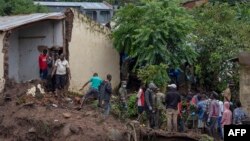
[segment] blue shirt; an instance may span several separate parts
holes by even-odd
[[[206,104],[204,100],[203,101],[199,101],[197,105],[198,107],[198,117],[199,119],[203,119],[205,111],[206,111]]]
[[[91,84],[91,88],[96,89],[98,90],[100,85],[101,84],[103,80],[99,77],[97,76],[95,76],[90,79]]]

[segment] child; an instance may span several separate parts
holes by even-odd
[[[228,125],[232,124],[232,113],[229,108],[230,108],[230,103],[229,102],[225,102],[224,105],[224,110],[221,123],[222,127],[222,134],[224,139],[224,125]]]

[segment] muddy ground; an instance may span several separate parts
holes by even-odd
[[[173,135],[166,132],[160,132],[144,128],[141,130],[140,124],[133,124],[140,130],[136,130],[137,135],[133,136],[134,132],[129,128],[127,128],[127,122],[116,119],[112,115],[105,119],[103,117],[101,109],[99,109],[91,104],[86,105],[82,110],[78,111],[73,108],[79,105],[79,97],[74,96],[60,97],[56,97],[51,93],[43,93],[37,89],[37,85],[41,83],[38,81],[31,81],[31,82],[22,84],[10,83],[6,84],[6,88],[1,95],[0,102],[0,141],[80,141],[132,141],[134,137],[139,141],[147,140],[149,141],[158,140],[162,141],[167,140],[188,140],[192,141],[199,140],[201,136],[194,134],[179,134]],[[36,87],[35,95],[27,94],[27,90]],[[69,95],[66,91],[64,94]]]

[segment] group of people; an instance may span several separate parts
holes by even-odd
[[[196,109],[198,116],[198,128],[200,129],[204,129],[208,127],[210,135],[214,137],[218,136],[218,134],[222,140],[224,137],[224,126],[233,124],[236,125],[241,125],[243,120],[247,118],[247,114],[243,109],[240,101],[239,100],[235,102],[235,108],[234,105],[231,101],[230,90],[228,87],[222,94],[223,97],[224,95],[224,101],[219,100],[219,96],[216,92],[212,92],[210,96],[210,98],[208,98],[204,95],[199,94],[195,96],[196,100],[192,102],[192,103],[197,110]]]
[[[145,85],[141,86],[137,95],[137,102],[139,117],[138,115],[138,120],[140,121],[143,111],[145,111],[148,119],[149,127],[156,129],[161,128],[162,125],[164,125],[163,121],[161,119],[162,116],[166,116],[167,120],[167,130],[172,131],[177,131],[177,125],[178,109],[178,105],[181,101],[181,97],[177,90],[177,86],[174,84],[168,85],[168,90],[167,95],[164,94],[160,92],[160,90],[154,83],[150,83],[149,85],[148,83],[148,87],[145,91]],[[165,128],[166,128],[166,127],[162,127]]]
[[[242,122],[247,116],[242,107],[240,101],[237,101],[235,110],[232,106],[230,89],[228,87],[222,94],[224,101],[219,101],[219,95],[215,92],[210,93],[208,98],[208,94],[202,94],[198,93],[194,95],[189,94],[183,99],[177,90],[177,86],[174,84],[168,85],[166,94],[160,92],[160,90],[152,81],[146,89],[144,84],[139,89],[137,96],[138,120],[140,121],[143,112],[145,111],[148,119],[149,126],[156,129],[161,128],[176,132],[184,130],[184,126],[200,129],[200,131],[208,129],[211,136],[216,137],[216,130],[223,139],[224,127],[226,125],[234,124],[238,125],[243,123]],[[65,58],[64,54],[47,55],[48,51],[45,49],[39,57],[40,78],[43,80],[48,80],[48,84],[50,84],[50,88],[57,94],[59,90],[64,89],[67,82],[71,77],[71,75],[68,61]],[[110,100],[112,92],[112,88],[111,84],[112,76],[107,73],[106,80],[102,80],[95,72],[92,77],[83,86],[81,90],[85,88],[90,82],[91,84],[89,89],[83,97],[79,109],[81,109],[86,101],[91,98],[95,98],[98,99],[98,106],[104,109],[104,115],[109,115],[110,109],[111,109]],[[126,102],[127,96],[126,81],[122,81],[119,91],[120,103],[122,111],[126,111],[128,107]],[[168,120],[163,122],[160,117],[164,116]],[[182,115],[186,114],[188,118],[185,121]],[[185,101],[186,105],[182,105],[183,101]]]
[[[57,95],[59,90],[60,90],[64,89],[66,84],[67,84],[68,79],[71,79],[71,75],[68,61],[66,59],[64,54],[62,53],[59,55],[58,53],[54,54],[51,54],[51,52],[48,56],[48,50],[46,49],[44,49],[42,54],[40,54],[38,59],[39,67],[39,72],[41,80],[46,80],[46,88],[50,91],[54,91],[56,94]]]
[[[240,101],[235,102],[236,107],[237,108],[233,109],[233,105],[231,99],[230,89],[228,88],[220,95],[224,97],[224,101],[219,101],[219,96],[216,92],[212,92],[208,94],[188,94],[185,98],[180,95],[175,84],[168,85],[168,89],[166,95],[160,92],[156,85],[153,83],[149,83],[147,90],[143,85],[139,90],[137,96],[137,103],[139,116],[138,117],[139,121],[144,110],[145,111],[148,119],[149,127],[154,128],[161,128],[176,132],[179,131],[183,131],[185,126],[191,129],[196,129],[200,131],[200,132],[208,130],[209,134],[214,137],[218,135],[223,139],[224,130],[224,126],[233,124],[237,125],[242,124],[242,120],[244,120],[247,116],[246,112],[242,108]],[[161,115],[168,119],[165,121],[161,120]],[[184,120],[184,114],[188,117]],[[168,125],[164,128],[164,122]]]

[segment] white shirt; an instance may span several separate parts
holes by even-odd
[[[219,116],[220,117],[222,117],[224,110],[224,105],[222,101],[217,100],[218,103],[220,107]]]
[[[64,59],[62,62],[60,59],[57,59],[55,63],[55,67],[58,68],[56,70],[56,74],[59,75],[64,75],[68,72],[66,72],[66,68],[69,68],[69,64],[67,60]]]

